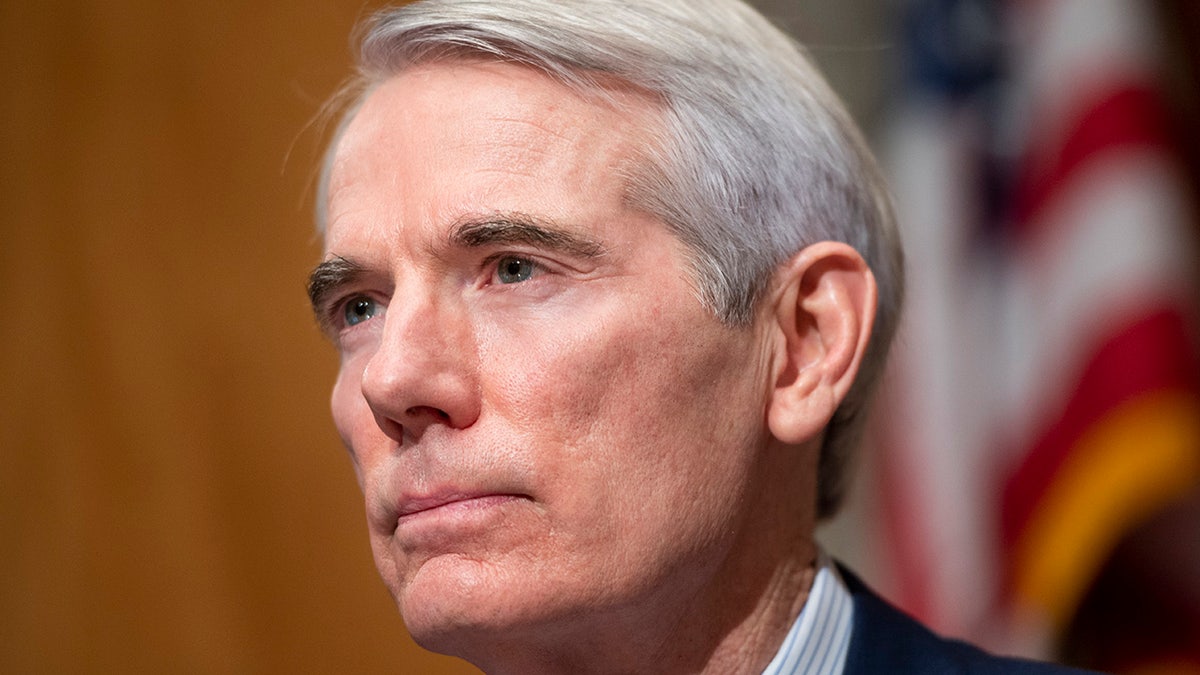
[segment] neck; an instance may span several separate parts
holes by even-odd
[[[717,673],[761,673],[777,652],[789,630],[806,603],[816,575],[816,551],[810,540],[796,556],[789,558],[776,568],[762,588],[746,590],[748,594],[756,592],[757,601],[753,603],[740,621],[726,629],[703,668],[690,672]]]

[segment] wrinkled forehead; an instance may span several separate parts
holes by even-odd
[[[461,222],[504,214],[520,214],[546,222],[554,222],[580,236],[617,245],[632,244],[621,222],[663,223],[630,197],[631,176],[638,174],[646,148],[651,146],[658,111],[633,95],[623,106],[581,95],[542,74],[521,66],[492,62],[457,62],[410,69],[383,82],[370,93],[342,135],[334,155],[329,183],[324,238],[326,254],[346,255],[352,248],[382,259],[400,250],[429,262],[453,254],[450,235]]]
[[[323,233],[327,230],[331,197],[363,172],[387,170],[385,166],[363,164],[364,149],[376,148],[400,129],[412,129],[435,118],[438,138],[429,141],[456,145],[474,143],[474,151],[494,161],[496,166],[519,166],[536,158],[551,162],[556,155],[569,156],[571,150],[595,153],[596,165],[618,173],[631,187],[645,183],[647,175],[657,175],[666,142],[666,107],[658,96],[610,76],[594,73],[567,83],[530,66],[470,56],[412,64],[393,74],[374,76],[346,112],[327,153],[321,172],[317,209],[318,228]],[[393,146],[386,155],[398,162],[407,159],[405,148]]]

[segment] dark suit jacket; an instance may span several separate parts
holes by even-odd
[[[843,567],[840,571],[853,599],[853,628],[844,675],[935,675],[965,673],[987,675],[1061,675],[1086,672],[1043,663],[992,656],[966,643],[941,638],[877,596],[859,579]]]

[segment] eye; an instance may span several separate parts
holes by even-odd
[[[534,262],[527,259],[511,256],[506,256],[498,259],[497,263],[496,278],[500,284],[512,284],[522,282],[531,278],[537,266]]]
[[[349,300],[344,307],[344,314],[343,318],[347,326],[353,326],[363,322],[375,316],[379,311],[378,303],[374,300],[365,296],[358,296]]]

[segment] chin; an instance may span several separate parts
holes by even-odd
[[[514,582],[522,577],[521,572],[510,572],[480,561],[456,555],[442,555],[424,562],[411,578],[394,591],[395,600],[408,632],[416,643],[427,650],[463,658],[479,666],[514,656],[518,645],[529,644],[522,636],[543,636],[549,607],[537,598],[535,589],[519,588]]]
[[[410,632],[419,643],[429,648],[425,643],[440,641],[440,637],[508,630],[520,623],[520,604],[529,597],[512,586],[511,582],[520,577],[520,573],[507,572],[493,564],[459,554],[443,554],[424,561],[408,579],[393,590],[397,606]]]

